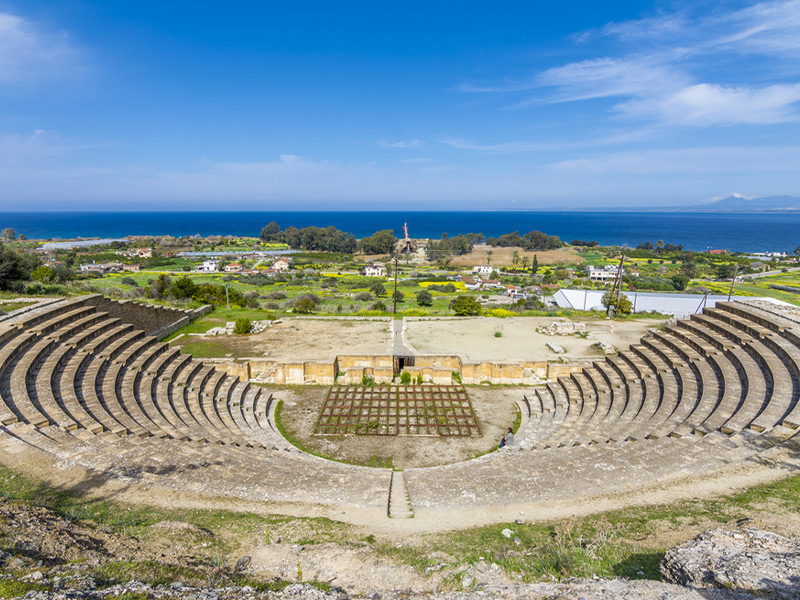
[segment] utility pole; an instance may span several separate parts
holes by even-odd
[[[229,288],[228,284],[225,285],[226,293],[226,304],[227,310],[230,310],[229,295]]]
[[[396,316],[397,292],[397,280],[398,262],[398,258],[399,257],[395,256],[395,264],[394,283],[393,306],[393,316]]]
[[[726,300],[730,302],[732,295],[733,297],[735,283],[736,281],[736,277],[738,270],[738,263],[736,263],[734,267],[734,271],[728,297]]]
[[[614,305],[609,304],[607,311],[607,317],[611,317],[612,306],[613,306],[614,316],[618,315],[622,284],[622,276],[624,267],[625,251],[626,247],[623,245],[621,257],[618,269],[611,292],[611,297],[615,296],[615,303]]]

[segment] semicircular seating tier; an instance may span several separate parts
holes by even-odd
[[[96,295],[44,303],[11,314],[0,321],[0,451],[15,456],[37,455],[58,467],[80,466],[103,477],[201,493],[264,501],[355,507],[386,512],[393,478],[417,511],[445,511],[455,507],[514,506],[626,491],[655,482],[711,473],[734,463],[766,458],[774,447],[796,446],[800,415],[800,318],[761,303],[726,302],[648,335],[627,350],[550,383],[524,399],[525,417],[514,446],[462,463],[406,470],[401,478],[390,470],[351,466],[309,455],[288,444],[274,426],[275,399],[266,388],[254,386],[158,341],[196,316],[189,311],[114,301]]]

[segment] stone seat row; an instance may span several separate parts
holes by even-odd
[[[96,309],[82,298],[50,306],[22,321],[5,325],[0,332],[0,423],[7,425],[19,421],[40,428],[56,425],[67,432],[80,430],[96,434],[107,431],[117,435],[151,436],[227,444],[236,447],[263,447],[272,440],[266,421],[267,396],[264,392],[192,359]]]
[[[730,435],[746,429],[762,433],[779,426],[797,430],[800,419],[800,338],[793,327],[774,316],[767,318],[757,309],[736,303],[719,303],[716,307],[654,333],[626,351],[558,380],[537,391],[529,401],[540,417],[531,419],[520,439],[534,448],[544,448],[663,437],[702,436],[717,431]]]

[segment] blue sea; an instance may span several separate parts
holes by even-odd
[[[471,232],[482,232],[487,238],[518,230],[522,234],[536,229],[569,241],[574,239],[595,240],[602,245],[626,244],[633,247],[642,242],[660,240],[698,251],[712,248],[743,252],[774,251],[793,252],[800,243],[800,214],[750,213],[636,212],[420,212],[318,212],[13,212],[0,213],[0,229],[10,227],[32,239],[91,237],[115,238],[130,235],[218,235],[257,236],[264,225],[273,220],[283,227],[333,226],[362,238],[382,229],[391,229],[401,237],[403,223],[407,221],[412,238],[440,238],[444,232],[451,236]]]

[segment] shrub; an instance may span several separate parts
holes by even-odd
[[[363,387],[370,388],[374,387],[375,383],[374,378],[373,376],[365,374],[363,374],[362,377],[361,384]]]
[[[419,373],[418,374],[416,380],[417,385],[422,385],[423,383],[423,376],[421,372]]]
[[[275,300],[281,300],[287,298],[287,296],[284,292],[280,291],[274,291],[276,292],[271,292],[266,295],[267,300],[268,299]]]
[[[470,296],[460,296],[451,303],[451,307],[455,313],[460,316],[476,316],[481,314],[481,305],[476,299]]]
[[[406,371],[404,371],[401,375],[401,383],[404,385],[408,385],[411,383],[412,377],[410,373]]]
[[[625,294],[620,294],[619,299],[619,306],[614,308],[617,315],[626,315],[630,313],[633,307],[631,302]],[[617,299],[611,290],[610,290],[604,294],[601,301],[607,310],[611,307],[616,305]]]
[[[378,301],[371,306],[371,310],[385,312],[387,309],[386,305],[382,302]]]
[[[121,283],[125,285],[133,286],[134,287],[138,287],[138,283],[137,282],[133,277],[128,276],[121,278]]]
[[[244,318],[240,318],[235,321],[234,330],[234,334],[240,335],[247,334],[252,330],[252,324],[250,319]]]
[[[404,300],[404,294],[400,290],[396,290],[393,294],[393,299],[397,302],[403,302]]]
[[[313,312],[316,308],[316,304],[309,298],[304,295],[296,299],[294,303],[294,307],[296,311],[303,314],[307,314]]]
[[[321,300],[320,299],[316,294],[310,293],[306,293],[299,296],[295,299],[297,300],[302,299],[307,299],[314,303],[315,307],[320,304]]]
[[[417,292],[416,297],[416,301],[418,305],[423,306],[431,306],[433,299],[431,293],[424,289]]]
[[[372,300],[373,296],[370,292],[361,292],[354,297],[355,300],[362,301],[368,301]]]

